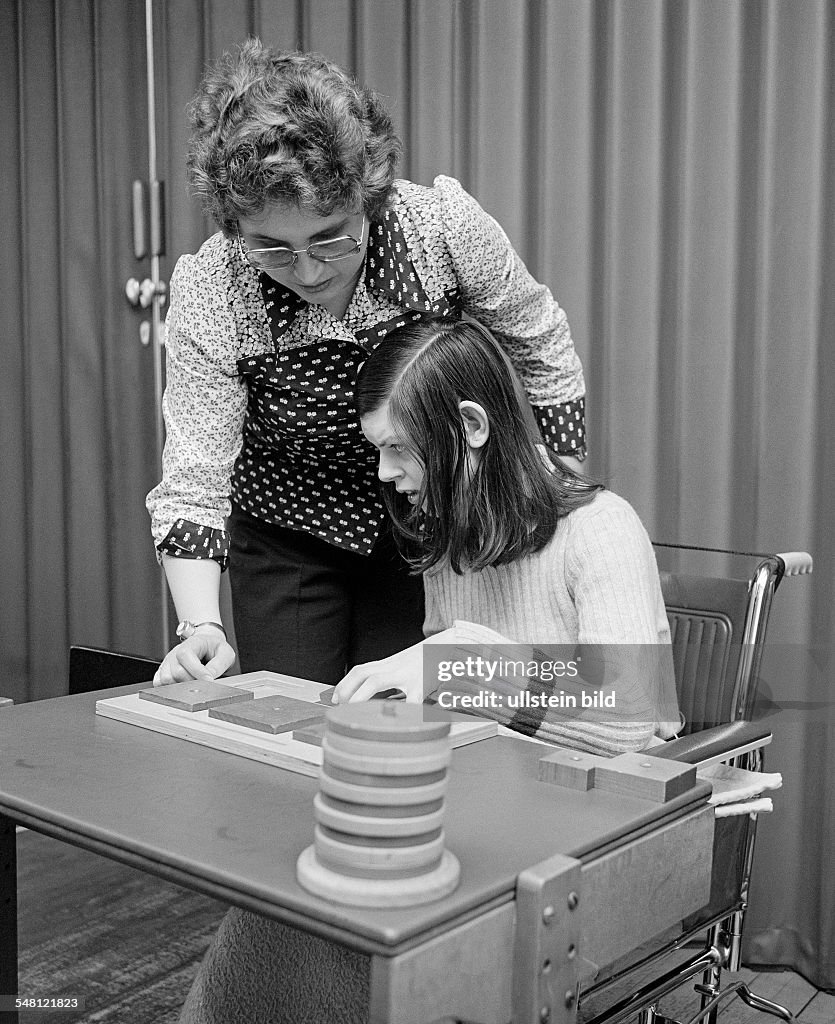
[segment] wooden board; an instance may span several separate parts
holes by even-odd
[[[137,693],[96,701],[96,714],[105,717],[313,777],[317,777],[322,760],[322,747],[313,743],[295,740],[291,731],[274,735],[210,717],[208,711],[190,712],[140,699]],[[330,707],[331,686],[267,671],[222,678],[222,683],[227,686],[236,686],[251,692],[256,700],[281,695],[321,706]],[[452,724],[451,739],[455,747],[497,735],[497,723],[490,720],[473,718]]]
[[[677,926],[684,917],[708,903],[710,894],[714,829],[714,810],[709,804],[688,814],[685,821],[679,820],[665,824],[583,865],[581,886],[583,913],[583,956],[595,964],[608,965],[636,948],[636,937],[656,936],[669,927]]]

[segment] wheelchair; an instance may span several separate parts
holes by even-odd
[[[756,561],[753,570],[739,578],[716,574],[700,575],[663,569],[665,561],[680,562],[695,553],[712,564],[726,564],[741,553],[655,543],[671,634],[679,705],[686,719],[685,734],[645,753],[701,766],[723,762],[753,771],[762,771],[764,746],[771,741],[770,729],[753,721],[767,628],[774,594],[783,578],[811,573],[813,559],[805,552],[745,556]],[[658,1012],[658,1001],[695,979],[701,1006],[685,1024],[715,1024],[721,1003],[736,995],[752,1008],[788,1022],[795,1019],[785,1007],[753,993],[743,981],[721,988],[722,971],[739,971],[744,913],[747,907],[757,825],[756,813],[716,818],[710,901],[703,909],[682,922],[680,927],[658,937],[581,985],[577,1020],[587,1024],[615,1024],[636,1018],[639,1024],[683,1024]],[[702,948],[668,970],[662,964],[706,935]]]

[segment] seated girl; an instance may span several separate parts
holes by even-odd
[[[668,625],[652,545],[638,517],[627,501],[574,473],[543,447],[531,430],[517,380],[506,356],[486,329],[471,321],[438,320],[410,324],[389,335],[364,364],[357,381],[356,401],[363,433],[379,450],[379,474],[402,553],[423,576],[426,598],[425,641],[389,658],[354,667],[335,689],[334,702],[364,700],[384,691],[399,689],[413,702],[432,695],[424,682],[423,645],[431,642],[507,654],[506,662],[516,666],[527,659],[507,644],[562,646],[585,653],[585,664],[596,662],[595,688],[614,695],[614,707],[583,709],[575,686],[576,707],[543,707],[541,698],[532,710],[517,710],[513,691],[527,688],[539,695],[572,692],[563,679],[550,688],[537,678],[496,677],[488,684],[499,698],[486,713],[535,738],[605,754],[639,750],[679,730]],[[476,683],[459,682],[458,691],[472,690]]]

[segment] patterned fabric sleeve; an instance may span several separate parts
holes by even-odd
[[[241,446],[243,421],[246,408],[246,391],[235,364],[237,326],[224,282],[222,244],[217,235],[197,256],[182,256],[171,278],[171,305],[167,320],[166,343],[166,389],[163,402],[166,430],[162,482],[148,494],[146,503],[152,519],[152,532],[158,551],[191,558],[214,558],[224,567],[228,550],[224,523],[230,511],[230,475]]]
[[[560,453],[583,457],[585,453],[585,436],[582,399],[585,389],[581,364],[575,350],[566,316],[547,287],[534,280],[501,227],[454,179],[439,175],[434,184],[440,195],[445,238],[459,282],[463,309],[496,334],[515,366],[534,406],[546,442]]]
[[[543,406],[533,406],[535,416],[543,438],[546,444],[560,455],[570,455],[583,462],[586,456],[584,412],[585,414],[585,399],[581,397],[570,402],[561,405]]]
[[[178,518],[157,549],[159,554],[168,554],[174,557],[201,559],[213,559],[219,563],[222,571],[228,566],[229,544],[228,534],[223,530],[214,529]]]

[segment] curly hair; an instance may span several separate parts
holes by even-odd
[[[252,37],[234,53],[226,53],[207,71],[188,111],[192,133],[187,160],[189,179],[205,210],[228,236],[234,232],[239,218],[258,214],[271,202],[291,203],[320,217],[339,211],[364,211],[371,220],[381,213],[389,198],[402,145],[379,95],[357,83],[344,69],[316,53],[274,51]]]

